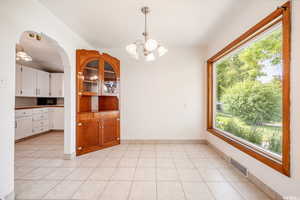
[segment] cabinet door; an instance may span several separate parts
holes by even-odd
[[[37,70],[37,96],[40,97],[49,97],[49,73],[44,71],[41,71]]]
[[[59,130],[63,130],[64,128],[64,108],[54,108],[52,112],[53,116],[52,115],[53,119],[53,128],[51,129]]]
[[[50,76],[50,96],[53,97],[64,97],[64,73],[51,73]]]
[[[54,109],[53,108],[49,108],[48,115],[49,125],[49,129],[54,129]]]
[[[101,136],[100,134],[99,121],[97,120],[85,120],[77,123],[77,155],[79,155],[96,150],[98,149],[101,144],[100,143]]]
[[[16,140],[19,139],[29,136],[30,136],[34,133],[32,133],[33,128],[32,121],[32,117],[28,117],[24,118],[16,119],[15,132],[15,138]]]
[[[104,64],[103,78],[102,91],[102,95],[107,96],[118,96],[119,94],[119,73],[117,67],[108,61],[106,60],[105,59]]]
[[[22,66],[21,69],[21,79],[22,95],[20,96],[32,97],[36,96],[36,91],[37,85],[36,81],[37,81],[36,75],[37,76],[36,70],[31,68]]]
[[[117,142],[119,142],[119,118],[115,116],[104,116],[102,120],[102,136],[103,144],[105,145],[109,145],[113,144]]]
[[[99,69],[100,69],[101,61],[98,57],[97,59],[93,59],[84,64],[79,73],[78,71],[79,79],[79,92],[84,95],[99,95],[100,93],[100,77],[99,79],[100,74]]]
[[[16,79],[15,94],[17,96],[21,96],[22,94],[21,82],[22,80],[21,81],[22,75],[22,70],[21,65],[16,63]]]

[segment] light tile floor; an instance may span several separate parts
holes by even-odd
[[[79,157],[75,160],[63,160],[63,132],[54,132],[21,142],[16,144],[15,159],[15,187],[16,199],[59,199],[121,200],[265,200],[269,199],[266,195],[231,167],[212,149],[208,145],[192,144],[124,144],[95,152]]]

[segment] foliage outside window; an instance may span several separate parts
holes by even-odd
[[[241,48],[233,52],[228,56],[222,58],[214,64],[216,76],[216,87],[215,119],[214,123],[216,128],[238,137],[263,148],[280,156],[282,147],[282,26],[280,25],[274,29],[263,34],[248,42]]]

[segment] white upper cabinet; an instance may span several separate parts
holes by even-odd
[[[37,79],[36,96],[39,97],[49,97],[49,86],[50,82],[49,77],[49,73],[44,71],[36,70],[36,81]]]
[[[53,97],[64,97],[64,73],[51,73],[50,76],[50,96]]]
[[[21,69],[21,96],[32,97],[36,96],[37,81],[36,76],[36,70],[31,68],[22,66]]]
[[[49,97],[50,95],[50,73],[43,71],[24,66],[17,63],[16,64],[16,89],[15,94],[16,96],[29,97]],[[62,84],[60,80],[56,80],[60,83],[55,83],[56,90],[59,91],[56,93],[63,95],[62,85],[58,89],[58,84]]]
[[[20,64],[16,64],[16,82],[15,95],[17,96],[21,96],[22,94],[21,79],[22,73],[21,71],[22,69]]]

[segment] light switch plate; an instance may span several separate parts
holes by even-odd
[[[7,79],[1,78],[0,81],[0,88],[6,88],[7,86]]]

